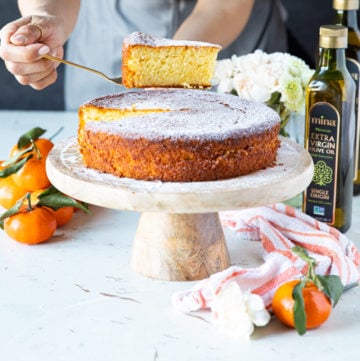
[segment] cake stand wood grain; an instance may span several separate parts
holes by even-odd
[[[53,185],[63,192],[87,203],[110,208],[142,212],[133,244],[131,263],[134,270],[148,277],[166,280],[195,280],[202,279],[229,266],[230,260],[219,216],[219,211],[252,207],[265,205],[286,200],[295,196],[303,191],[311,181],[313,174],[313,164],[310,154],[299,145],[285,138],[281,138],[276,165],[249,175],[221,181],[177,183],[167,182],[150,182],[112,176],[84,167],[77,145],[77,140],[74,136],[56,145],[47,157],[47,168],[48,176]]]

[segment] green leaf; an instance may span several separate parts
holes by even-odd
[[[303,247],[299,246],[292,247],[292,251],[307,263],[309,267],[308,268],[307,274],[305,277],[308,282],[310,280],[316,283],[316,279],[315,268],[317,264],[316,260],[308,254],[308,253]]]
[[[32,151],[33,147],[32,144],[31,146],[26,148],[21,151],[20,151],[7,160],[3,162],[3,166],[13,165],[15,163],[20,159],[27,153]]]
[[[38,196],[39,201],[37,205],[40,206],[46,206],[55,210],[59,209],[63,207],[74,207],[82,210],[89,215],[90,212],[87,204],[77,201],[70,197],[65,195],[53,186],[51,186],[48,188]]]
[[[59,194],[52,194],[47,196],[39,198],[38,206],[46,206],[55,210],[65,207],[73,207],[78,208],[82,210],[86,213],[89,213],[88,207],[85,205],[65,195]]]
[[[278,104],[280,103],[281,93],[277,91],[273,92],[272,91],[270,99],[265,103],[270,106],[273,105]]]
[[[56,194],[60,193],[62,194],[57,188],[52,185],[50,185],[50,186],[38,195],[39,200],[40,199],[52,194]]]
[[[8,166],[0,171],[0,178],[5,178],[19,171],[23,166],[33,155],[31,153],[30,155],[13,164]]]
[[[316,262],[308,253],[303,247],[299,246],[296,246],[292,248],[292,251],[302,259],[310,265],[311,264],[316,264]]]
[[[303,335],[306,331],[306,315],[304,301],[302,291],[305,285],[305,282],[301,281],[294,287],[292,295],[294,300],[294,305],[293,309],[294,315],[294,324],[297,331],[300,335]]]
[[[30,130],[22,135],[19,139],[17,145],[18,149],[21,149],[28,146],[34,141],[37,139],[47,131],[39,127],[35,127]]]
[[[333,303],[333,307],[336,307],[335,306],[339,300],[344,290],[344,289],[343,285],[339,276],[335,275],[329,275],[325,276],[317,275],[317,277],[319,280],[321,284],[323,289],[322,291],[331,299]]]

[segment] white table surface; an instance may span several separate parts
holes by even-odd
[[[50,242],[35,246],[23,245],[9,238],[0,230],[0,361],[102,361],[139,360],[143,361],[182,360],[278,360],[358,360],[360,352],[360,287],[355,288],[345,293],[329,319],[321,328],[307,332],[303,337],[284,327],[274,318],[268,327],[257,329],[249,342],[240,342],[220,334],[216,327],[207,321],[208,313],[197,314],[193,317],[181,313],[172,306],[170,299],[173,292],[188,289],[194,283],[161,281],[146,278],[135,273],[130,266],[130,256],[139,214],[135,212],[119,211],[92,206],[92,215],[88,216],[78,211],[70,223],[60,230]],[[21,134],[35,126],[39,126],[48,130],[45,136],[51,136],[62,124],[65,130],[53,141],[57,142],[77,133],[77,113],[0,111],[0,159],[6,159],[10,148]],[[260,250],[256,244],[238,245],[229,237],[228,242],[232,263],[245,265],[259,262]],[[354,197],[353,224],[347,235],[360,247],[360,196]]]

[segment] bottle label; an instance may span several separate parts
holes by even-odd
[[[306,148],[311,155],[314,163],[314,174],[311,182],[305,192],[304,203],[304,209],[305,213],[321,221],[332,225],[335,221],[335,209],[338,157],[338,151],[340,128],[340,115],[336,108],[331,104],[324,102],[314,103],[309,112],[307,135],[305,142]]]
[[[355,82],[356,87],[355,106],[356,135],[355,138],[355,162],[354,181],[358,181],[358,175],[360,167],[360,137],[360,99],[359,101],[360,93],[359,87],[360,83],[360,66],[359,62],[355,60],[350,58],[346,58],[346,65],[348,70]]]

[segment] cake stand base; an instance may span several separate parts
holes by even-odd
[[[54,147],[47,158],[47,174],[53,185],[66,194],[84,202],[104,207],[142,212],[134,242],[131,261],[133,269],[145,276],[159,279],[179,281],[203,279],[214,273],[225,269],[230,265],[229,256],[218,212],[223,211],[260,206],[290,199],[304,190],[311,181],[313,174],[313,163],[310,154],[297,144],[282,138],[275,166],[241,177],[216,181],[179,183],[165,182],[149,182],[117,177],[86,168],[79,153],[76,137],[65,140]]]
[[[218,213],[175,214],[144,212],[141,216],[133,245],[131,263],[134,270],[148,277],[166,280],[175,280],[179,281],[204,279],[214,273],[226,269],[231,264],[223,232]]]

